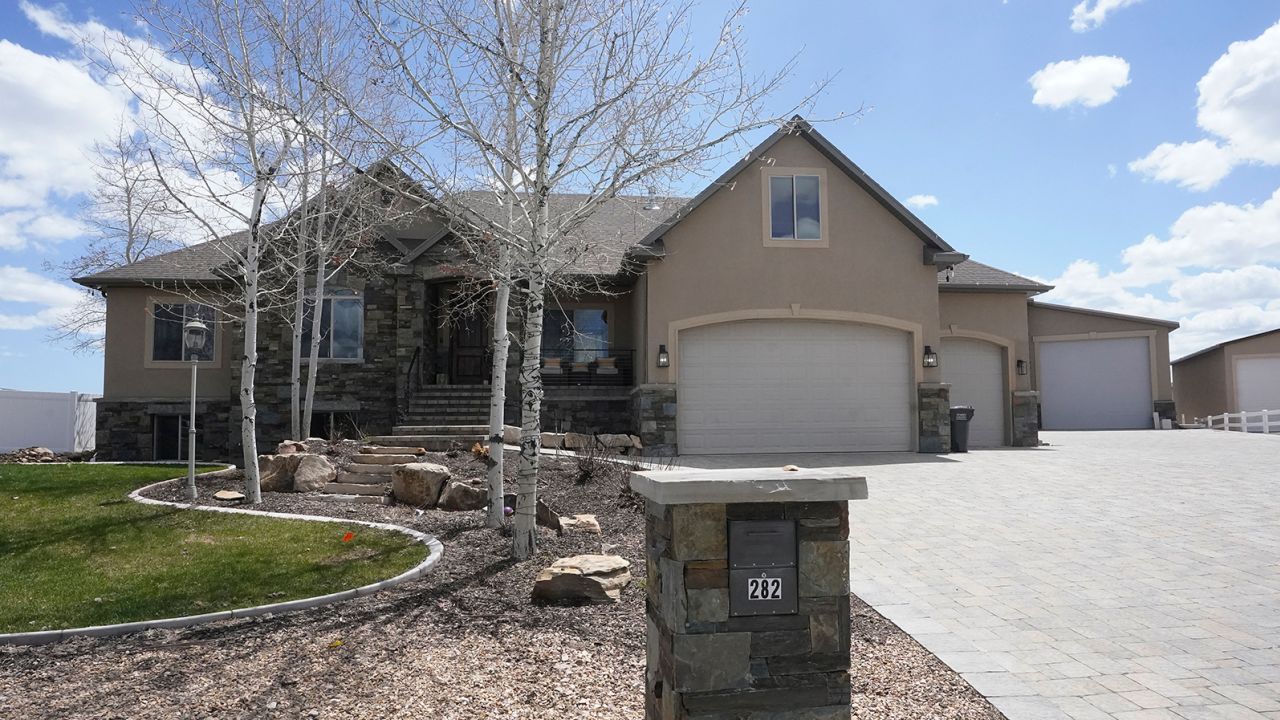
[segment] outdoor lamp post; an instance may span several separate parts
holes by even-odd
[[[198,353],[205,345],[208,328],[198,320],[188,321],[183,327],[184,335],[184,343],[191,365],[191,395],[190,414],[188,428],[188,458],[187,499],[193,503],[197,497],[195,477],[196,415],[196,398]]]

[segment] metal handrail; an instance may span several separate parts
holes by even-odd
[[[421,386],[421,372],[420,361],[423,347],[419,346],[415,348],[406,372],[403,396],[399,398],[397,413],[401,423],[407,418],[409,405]]]
[[[635,351],[631,349],[612,347],[597,349],[544,348],[542,354],[542,380],[545,385],[613,386],[628,386],[633,384]]]

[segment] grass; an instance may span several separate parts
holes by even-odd
[[[141,505],[126,498],[129,492],[146,484],[185,474],[185,466],[63,465],[0,465],[0,633],[70,628],[204,613],[326,594],[394,576],[424,560],[427,548],[406,535],[355,525],[294,521]],[[348,543],[341,540],[348,529],[355,535]]]

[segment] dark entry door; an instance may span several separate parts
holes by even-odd
[[[460,320],[452,327],[450,349],[451,362],[450,375],[450,382],[454,384],[481,384],[487,382],[490,377],[489,346],[490,335],[487,313],[478,311],[466,318]]]

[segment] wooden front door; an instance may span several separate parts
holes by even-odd
[[[490,335],[488,314],[482,311],[478,311],[470,316],[455,323],[451,331],[450,354],[450,384],[482,384],[490,381]]]

